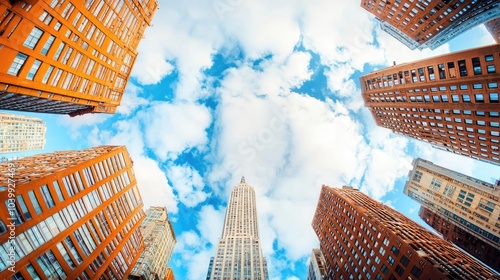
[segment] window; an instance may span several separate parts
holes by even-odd
[[[34,49],[36,45],[43,33],[44,32],[40,29],[36,27],[34,27],[30,34],[27,38],[24,43],[24,47],[25,46],[31,49]]]
[[[460,86],[460,90],[467,90],[468,89],[468,85],[464,84],[463,84],[461,85]]]
[[[63,42],[61,42],[55,54],[53,59],[56,60],[58,60],[60,55],[62,51],[65,46],[65,43]]]
[[[494,82],[490,82],[489,84],[488,82],[488,88],[498,88],[498,83]]]
[[[414,265],[411,271],[411,274],[418,278],[421,274],[422,271],[417,267],[415,266]]]
[[[460,102],[459,101],[459,96],[457,94],[453,94],[452,97],[452,101],[456,103]]]
[[[489,93],[490,104],[491,103],[497,103],[499,102],[498,93]]]
[[[53,182],[53,185],[56,191],[58,198],[60,202],[64,201],[64,197],[62,193],[61,189],[57,180]]]
[[[489,62],[494,60],[494,58],[492,54],[488,55],[485,55],[485,61]]]
[[[392,266],[393,265],[395,260],[394,259],[393,257],[389,255],[387,260],[390,265]]]
[[[386,276],[389,271],[388,267],[384,264],[383,264],[381,268],[381,270]]]
[[[484,98],[483,94],[475,94],[475,98],[476,102],[480,103],[484,103]]]
[[[396,273],[401,276],[404,272],[404,269],[399,265],[398,264],[395,270]]]
[[[468,94],[463,94],[462,97],[463,102],[466,103],[470,103],[471,101],[470,95]]]
[[[409,264],[409,260],[406,256],[402,256],[400,261],[402,265],[403,264],[405,267]]]
[[[48,279],[63,279],[67,278],[67,276],[52,252],[52,250],[50,250],[45,253],[39,257],[38,256],[37,261],[45,275]]]
[[[42,46],[41,54],[43,55],[47,55],[48,52],[54,41],[55,37],[51,35],[47,40],[43,47]]]
[[[463,77],[468,75],[467,73],[467,69],[465,60],[462,60],[458,61],[459,70],[460,74],[460,77]]]
[[[386,250],[381,246],[379,250],[379,253],[383,256],[385,254]]]
[[[492,73],[496,73],[495,65],[488,65],[487,68],[487,73],[491,74]]]
[[[31,68],[26,77],[26,79],[33,80],[33,79],[37,72],[41,64],[41,61],[39,60],[35,60]]]
[[[394,246],[392,246],[391,251],[395,256],[398,256],[399,252],[399,250]]]
[[[20,70],[24,64],[27,58],[27,55],[20,53],[18,53],[15,58],[10,67],[8,71],[8,74],[12,75],[17,76]]]
[[[47,83],[54,68],[53,66],[49,66],[49,67],[46,72],[43,79],[42,78],[42,83],[46,84]]]
[[[53,200],[52,196],[49,190],[47,185],[45,185],[40,188],[41,192],[46,204],[47,208],[51,208],[56,205],[55,204]]]
[[[474,75],[478,75],[482,74],[482,73],[479,57],[474,57],[476,58],[472,58],[472,63],[473,67]]]
[[[31,215],[22,196],[23,195],[17,195],[16,198],[17,198],[17,202],[19,205],[21,209],[22,213],[26,220],[30,220],[31,219]]]
[[[35,213],[38,214],[42,213],[42,211],[39,203],[33,190],[32,190],[28,192],[28,195],[33,206],[35,210]]]

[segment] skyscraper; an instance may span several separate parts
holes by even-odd
[[[434,147],[498,165],[500,164],[499,148],[500,144],[500,109],[498,89],[500,78],[500,45],[492,45],[402,64],[378,70],[360,78],[362,93],[365,103],[374,117],[377,125],[391,129],[393,132],[428,142]]]
[[[168,267],[167,272],[163,280],[175,280],[175,276],[171,268],[169,268]]]
[[[393,36],[411,49],[419,48],[420,49],[429,48],[434,49],[471,28],[495,18],[500,17],[500,1],[496,0],[469,0],[423,1],[382,0],[378,1],[374,0],[361,0],[361,7],[377,17],[376,18],[380,23],[381,29]]]
[[[88,113],[114,113],[121,100],[137,54],[136,49],[158,6],[157,0],[131,1],[120,0],[112,1],[42,0],[38,1],[0,1],[0,56],[2,60],[0,67],[0,109],[76,115]]]
[[[465,230],[461,227],[457,226],[448,219],[437,214],[422,206],[421,205],[419,212],[419,217],[438,232],[442,234],[443,238],[453,243],[475,257],[495,270],[500,273],[500,254],[500,250],[488,244],[469,231]]]
[[[495,39],[496,43],[500,43],[500,17],[493,20],[487,21],[489,22],[485,23],[485,26],[490,33],[493,37]]]
[[[171,223],[168,219],[168,215],[166,207],[152,207],[146,211],[146,217],[141,224],[140,229],[142,235],[144,239],[144,250],[137,262],[128,278],[129,279],[151,280],[155,279],[162,280],[167,274],[168,265],[176,242],[175,234]]]
[[[323,186],[312,224],[320,242],[320,248],[325,257],[326,263],[327,279],[498,279],[498,275],[475,259],[457,248],[451,243],[440,238],[395,210],[372,199],[361,192],[351,187],[344,187],[340,189]]]
[[[38,155],[17,160],[0,163],[0,234],[0,279],[70,279],[123,279],[131,270],[143,250],[143,243],[139,228],[140,223],[144,218],[141,199],[132,168],[132,162],[125,147],[102,146],[79,151],[65,151]]]
[[[312,251],[311,259],[310,261],[307,280],[321,280],[326,279],[326,275],[325,259],[320,249],[315,247]]]
[[[267,261],[262,255],[259,234],[255,194],[254,189],[246,183],[243,176],[240,183],[231,192],[227,210],[226,211],[222,235],[218,242],[215,257],[211,257],[207,276],[207,280],[238,279],[268,280]]]
[[[0,112],[0,153],[21,152],[26,151],[43,149],[46,141],[46,125],[41,119],[37,118],[10,114]]]
[[[404,189],[404,193],[421,204],[426,209],[421,211],[423,220],[442,233],[446,238],[485,263],[498,270],[498,255],[500,255],[500,187],[436,165],[431,162],[421,159],[414,159],[413,164],[414,168],[410,172],[409,177]],[[487,251],[496,252],[494,259],[488,256]],[[482,243],[481,250],[474,248],[478,243]],[[440,226],[447,224],[446,228]],[[435,222],[439,220],[439,225]]]

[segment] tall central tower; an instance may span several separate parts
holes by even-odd
[[[258,224],[255,195],[254,189],[246,183],[243,176],[240,183],[231,192],[228,207],[226,212],[222,236],[218,243],[215,257],[211,257],[207,276],[207,280],[232,279],[257,279],[268,280],[268,275],[266,259],[262,255],[259,238]]]

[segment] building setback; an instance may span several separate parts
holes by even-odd
[[[166,207],[152,207],[146,211],[146,217],[141,224],[140,229],[142,235],[144,239],[144,250],[137,262],[128,278],[129,279],[138,279],[151,280],[156,279],[161,280],[167,276],[167,272],[168,264],[172,255],[176,240],[172,224],[168,219],[168,215]]]
[[[485,26],[490,33],[493,37],[495,39],[496,43],[500,43],[500,17],[485,23]]]
[[[499,148],[500,144],[500,110],[498,85],[500,80],[500,45],[491,45],[394,66],[375,71],[360,78],[363,99],[378,125],[390,129],[394,132],[427,142],[438,148],[498,165],[500,164]]]
[[[441,233],[444,239],[453,243],[478,259],[495,270],[500,273],[500,254],[500,249],[495,248],[469,232],[457,226],[449,220],[437,214],[422,206],[420,207],[419,216],[423,220],[430,226],[440,233]]]
[[[418,202],[430,212],[435,213],[438,217],[426,216],[423,220],[433,227],[439,226],[438,231],[442,233],[446,238],[485,263],[498,270],[500,246],[500,187],[436,165],[431,162],[421,159],[415,159],[403,192]],[[498,252],[494,259],[489,258],[485,251]],[[475,244],[483,244],[483,250],[477,250]],[[454,225],[451,229],[443,227],[444,223]],[[441,226],[436,224],[436,220],[442,220]]]
[[[457,248],[451,243],[440,238],[395,210],[372,199],[361,192],[351,187],[344,187],[340,189],[323,186],[313,220],[312,225],[320,241],[320,248],[326,260],[327,279],[385,279],[498,279],[498,275],[475,259]]]
[[[143,250],[143,241],[138,227],[145,216],[142,202],[132,168],[132,162],[125,147],[102,146],[79,151],[64,151],[38,155],[17,160],[0,163],[0,233],[0,279],[80,279],[124,279],[130,272]],[[15,255],[15,264],[10,262],[10,257]],[[15,243],[11,242],[11,236],[15,236]]]
[[[473,27],[495,18],[500,17],[500,1],[496,0],[466,0],[428,1],[382,0],[378,1],[374,0],[361,0],[361,7],[374,15],[379,22],[382,30],[394,37],[411,49],[420,49],[429,48],[434,49]]]
[[[326,279],[325,263],[325,259],[320,249],[316,248],[312,250],[311,260],[310,261],[307,280],[321,280]]]
[[[0,66],[0,109],[75,115],[90,113],[114,113],[119,105],[137,55],[136,49],[158,6],[157,0],[133,1],[118,0],[114,1],[39,0],[41,1],[0,1],[0,55],[2,62]]]
[[[223,232],[221,237],[218,242],[215,257],[211,258],[207,275],[207,280],[240,279],[268,280],[268,274],[266,258],[262,256],[259,234],[257,214],[255,194],[253,187],[247,184],[243,176],[240,183],[231,192],[229,201],[225,216]]]
[[[46,124],[41,119],[37,118],[11,114],[0,112],[0,153],[9,153],[43,149],[46,142]]]

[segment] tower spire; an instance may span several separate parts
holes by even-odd
[[[246,182],[245,183],[245,178],[243,175],[240,182],[240,184],[245,184]]]

